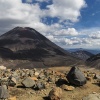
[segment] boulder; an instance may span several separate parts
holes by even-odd
[[[85,84],[86,84],[86,79],[84,75],[78,67],[72,67],[68,74],[67,73],[67,78],[69,82],[70,83],[74,85],[81,86]]]
[[[22,83],[22,85],[23,85],[28,88],[29,87],[33,87],[35,85],[35,81],[34,80],[30,78],[26,78]]]
[[[7,86],[6,85],[2,85],[1,87],[0,85],[0,99],[7,99],[9,96],[8,89],[7,91]]]
[[[52,100],[60,100],[62,95],[62,89],[58,87],[56,87],[52,89],[49,94],[49,98]]]

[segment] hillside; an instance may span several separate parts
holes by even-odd
[[[88,61],[86,61],[87,65],[88,65],[92,67],[94,67],[100,69],[100,53],[98,54],[93,56],[86,60]]]
[[[34,29],[27,27],[17,27],[0,36],[0,50],[1,64],[5,64],[7,66],[9,65],[10,67],[13,66],[19,66],[27,68],[28,65],[28,68],[36,66],[41,67],[52,66],[73,65],[80,64],[80,62],[83,63],[81,60],[76,57],[75,57],[68,52],[67,52],[63,49],[58,46],[49,40],[41,34]],[[11,63],[11,66],[10,65]]]
[[[75,52],[72,52],[73,55],[85,61],[89,58],[95,54],[93,54],[87,51],[83,50],[79,50]]]

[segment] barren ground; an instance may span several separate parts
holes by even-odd
[[[12,97],[16,96],[17,100],[49,100],[47,97],[49,93],[52,88],[53,87],[48,87],[48,89],[40,91],[33,92],[35,91],[29,88],[23,88],[9,87],[11,97]],[[100,86],[99,86],[96,84],[94,78],[92,81],[88,81],[86,85],[79,87],[74,87],[76,88],[72,91],[64,91],[63,89],[63,93],[62,98],[61,100],[82,100],[83,97],[86,96],[91,93],[96,93],[94,92],[99,93],[100,93]],[[52,67],[54,68],[50,68],[53,69],[55,71],[68,72],[70,69],[70,67]],[[90,72],[94,72],[100,75],[100,70],[95,69],[91,68],[79,68],[83,71],[85,71],[89,70]]]

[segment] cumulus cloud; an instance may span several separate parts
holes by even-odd
[[[58,0],[53,0],[53,3],[49,5],[47,5],[47,9],[41,9],[39,4],[38,3],[34,3],[31,5],[26,3],[22,3],[22,1],[20,0],[0,0],[0,22],[2,21],[3,23],[8,24],[7,21],[11,20],[10,21],[8,27],[11,26],[12,26],[12,27],[21,25],[22,26],[29,26],[34,28],[43,33],[45,33],[50,30],[53,26],[56,27],[53,25],[47,25],[41,21],[41,19],[47,17],[47,16],[51,17],[55,17],[59,18],[59,21],[56,23],[60,22],[61,21],[69,20],[73,22],[77,21],[79,16],[80,16],[80,9],[85,6],[85,4],[84,0],[62,0],[64,1]],[[32,2],[32,0],[26,0],[26,2]],[[42,2],[46,0],[37,0],[35,1],[39,1]],[[61,27],[58,28],[61,29],[62,27],[63,26],[59,23],[59,27],[60,25]]]
[[[88,33],[87,38],[84,38],[80,37],[80,33],[82,33],[83,32],[78,32],[75,28],[71,27],[71,23],[72,24],[78,21],[79,21],[79,17],[81,16],[80,11],[82,8],[86,7],[86,5],[85,0],[52,0],[52,3],[47,3],[45,9],[41,9],[41,8],[40,4],[43,2],[48,2],[51,0],[34,0],[38,2],[31,4],[28,3],[32,3],[33,0],[26,0],[27,3],[22,3],[22,1],[20,0],[0,0],[0,23],[3,23],[1,24],[0,25],[0,32],[1,34],[17,26],[27,27],[31,27],[34,28],[41,33],[54,42],[61,46],[74,45],[92,45],[97,44],[95,45],[100,45],[99,42],[100,36],[99,32],[94,34],[89,34]],[[42,19],[47,17],[54,19],[52,18],[57,18],[58,20],[57,22],[49,24],[46,24]],[[47,19],[46,21],[48,21]],[[70,26],[70,29],[69,27]]]
[[[93,39],[100,39],[100,31],[96,31],[98,32],[95,32],[89,35],[89,37],[91,37]]]
[[[53,0],[53,4],[47,6],[48,10],[46,12],[49,14],[47,15],[52,17],[56,17],[60,18],[63,22],[65,20],[69,20],[73,22],[77,22],[78,20],[79,15],[80,17],[80,12],[81,8],[86,7],[85,1],[83,0]]]
[[[54,35],[58,35],[71,36],[77,36],[79,34],[75,28],[69,28],[67,29],[62,29],[55,31]]]

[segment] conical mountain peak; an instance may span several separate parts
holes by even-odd
[[[66,51],[49,40],[44,36],[34,29],[33,29],[29,27],[17,27],[13,29],[6,33],[1,36],[0,37],[0,56],[2,56],[2,58],[12,59],[17,60],[15,59],[20,60],[18,59],[23,60],[31,60],[36,63],[34,64],[36,65],[40,62],[41,62],[41,66],[46,65],[50,66],[63,65],[77,64],[77,61],[80,62],[80,59],[75,59],[77,58],[71,55],[71,54]],[[6,53],[4,52],[5,50],[6,52]]]

